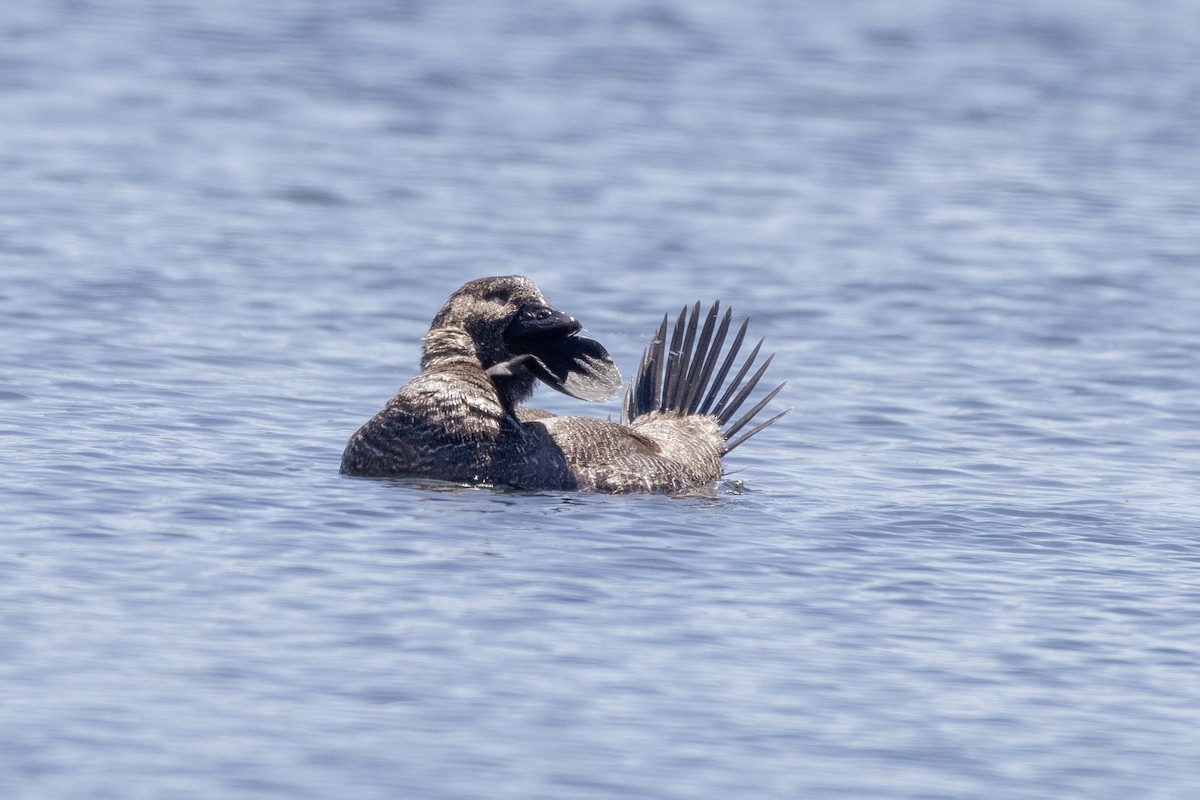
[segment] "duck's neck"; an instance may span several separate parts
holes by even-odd
[[[500,365],[486,363],[481,357],[473,339],[464,329],[453,327],[430,329],[424,338],[424,353],[422,359],[422,368],[425,373],[441,375],[449,384],[458,386],[458,391],[467,399],[468,414],[489,414],[492,404],[496,406],[495,415],[498,421],[504,417],[515,418],[515,408],[532,394],[536,379],[520,360],[504,362]]]

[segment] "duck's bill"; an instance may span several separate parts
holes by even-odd
[[[623,386],[618,369],[604,347],[594,340],[576,335],[582,326],[576,319],[554,308],[543,305],[529,305],[521,309],[505,331],[505,340],[513,353],[531,356],[525,365],[536,377],[557,390],[574,397],[589,401],[603,401],[615,397]]]
[[[546,384],[568,395],[587,401],[604,401],[615,397],[622,389],[622,379],[615,364],[603,346],[594,340],[574,335],[562,337],[546,338],[529,342],[532,359],[528,366],[531,372]]]

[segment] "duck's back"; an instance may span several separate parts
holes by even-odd
[[[613,493],[646,492],[677,492],[688,488],[713,484],[720,478],[722,438],[716,420],[704,417],[683,418],[676,415],[655,415],[641,418],[634,426],[575,416],[551,417],[522,426],[527,430],[539,427],[546,431],[552,447],[543,449],[540,460],[544,461],[549,450],[557,450],[580,489]]]

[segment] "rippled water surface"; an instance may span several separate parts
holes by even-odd
[[[15,4],[0,23],[0,792],[11,798],[716,798],[1185,798],[1200,784],[1200,139],[1200,16],[1192,3],[625,2],[251,4],[119,2]],[[421,335],[448,293],[471,277],[519,272],[534,277],[554,304],[580,317],[629,375],[661,313],[720,296],[767,337],[792,415],[728,459],[734,474],[711,498],[615,497],[499,492],[343,478],[336,473],[343,442],[415,371]],[[536,402],[562,413],[616,414],[544,392]]]

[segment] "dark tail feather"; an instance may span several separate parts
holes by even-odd
[[[750,318],[746,318],[743,322],[730,347],[727,355],[702,404],[699,409],[699,413],[706,414],[710,413],[717,395],[734,361],[744,339]]]
[[[747,372],[754,362],[764,341],[761,338],[734,377],[729,383],[723,395],[711,412],[711,414],[719,418],[724,424],[749,392],[742,392],[739,398],[733,398]],[[761,367],[759,371],[752,380],[748,388],[752,389],[764,370]],[[727,407],[732,399],[734,404],[727,414]]]
[[[650,411],[659,407],[661,401],[660,388],[663,381],[664,359],[664,350],[669,318],[665,314],[663,320],[654,337],[644,353],[637,375],[631,383],[626,393],[623,417],[627,422]]]
[[[731,310],[727,310],[714,335],[714,329],[719,309],[719,301],[712,306],[700,335],[700,340],[688,379],[689,389],[681,406],[689,414],[697,412],[702,398],[701,394],[711,378],[716,361],[728,330],[732,314]]]
[[[687,367],[684,360],[683,343],[687,311],[686,306],[680,313],[672,333],[670,347],[666,354],[666,361],[661,398],[661,408],[675,408],[675,391],[682,377],[682,370]]]
[[[789,412],[792,408],[788,408],[759,424],[746,433],[731,441],[727,441],[725,453],[729,452],[759,432],[773,424]]]
[[[762,344],[760,339],[729,382],[725,379],[737,362],[749,321],[745,320],[722,356],[732,317],[731,309],[720,315],[720,303],[715,302],[701,323],[701,304],[682,310],[671,332],[669,347],[667,341],[669,317],[665,317],[643,355],[637,374],[630,383],[625,396],[622,417],[626,423],[653,411],[672,411],[682,415],[701,414],[716,416],[723,427],[727,453],[782,417],[788,409],[753,427],[736,438],[732,438],[751,422],[782,389],[783,384],[774,388],[736,421],[730,422],[761,380],[774,356],[768,356],[748,380],[744,380],[756,361]]]

